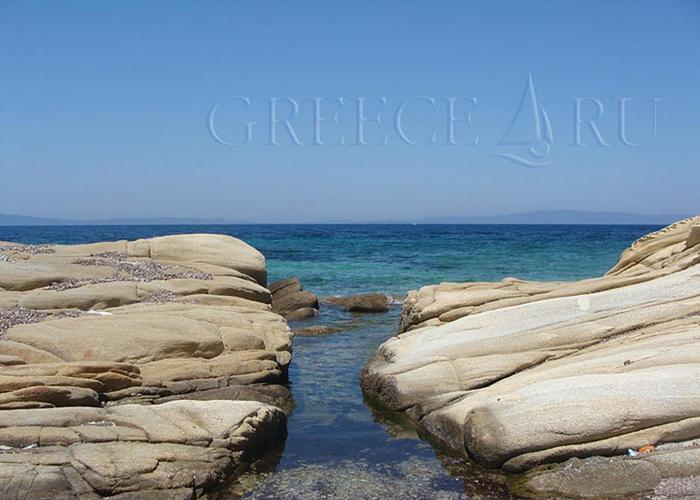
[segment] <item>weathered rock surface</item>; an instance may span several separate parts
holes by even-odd
[[[29,498],[33,499],[98,498],[105,496],[117,498],[195,498],[210,491],[220,481],[234,473],[244,460],[271,441],[277,441],[284,436],[285,414],[277,408],[252,401],[176,401],[158,405],[126,405],[110,408],[62,408],[0,411],[0,494],[7,499]]]
[[[3,498],[90,498],[98,496],[172,498],[188,498],[211,489],[215,483],[230,475],[245,455],[283,437],[285,418],[281,410],[265,403],[288,406],[287,368],[291,358],[291,333],[284,318],[272,311],[264,258],[257,250],[234,238],[217,235],[181,235],[134,241],[71,246],[0,244],[0,373],[0,490]]]
[[[289,320],[300,320],[316,316],[319,311],[319,302],[316,295],[308,291],[303,290],[302,284],[298,278],[292,277],[270,284],[270,291],[272,294],[272,310]]]
[[[387,312],[391,303],[391,298],[385,294],[377,293],[368,293],[344,297],[328,297],[324,298],[324,302],[334,306],[339,307],[350,312],[368,313],[381,312]]]
[[[599,455],[619,455],[648,444],[684,441],[700,437],[700,246],[697,239],[700,216],[676,224],[640,239],[623,253],[618,264],[604,277],[572,283],[532,283],[509,279],[496,284],[448,284],[426,287],[408,295],[400,335],[384,343],[362,373],[362,384],[366,393],[389,408],[408,411],[425,431],[449,447],[488,466],[520,472],[537,465]],[[687,465],[693,474],[700,474],[700,461]]]
[[[0,382],[0,407],[40,407],[141,401],[146,402],[179,394],[223,388],[286,382],[286,368],[291,358],[291,334],[284,319],[270,310],[271,294],[264,286],[266,273],[264,259],[258,251],[234,238],[218,235],[182,235],[135,241],[69,246],[26,247],[2,243],[0,247],[11,261],[0,263],[0,306],[7,311],[32,311],[36,313],[10,314],[0,349]],[[87,383],[85,374],[77,370],[66,376],[65,362],[94,371],[97,363],[119,384]],[[59,374],[46,376],[47,366],[54,366]],[[260,394],[263,401],[271,402],[266,394]]]
[[[574,458],[562,464],[543,466],[536,468],[529,472],[518,482],[517,489],[521,495],[543,498],[629,498],[633,496],[640,498],[698,498],[700,494],[700,478],[697,474],[697,465],[700,461],[700,443],[678,444],[664,445],[649,453],[644,453],[634,457],[595,457],[582,460]]]

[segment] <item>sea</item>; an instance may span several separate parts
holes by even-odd
[[[414,288],[441,282],[495,281],[510,277],[532,280],[577,280],[601,275],[614,265],[622,251],[636,239],[661,226],[612,225],[300,225],[16,226],[0,227],[0,241],[71,244],[192,233],[215,233],[235,236],[258,248],[266,257],[269,282],[296,275],[305,288],[322,297],[380,291],[398,299]],[[220,490],[221,498],[402,498],[508,498],[508,485],[515,479],[501,472],[484,469],[469,461],[450,455],[420,436],[405,416],[380,409],[364,399],[358,380],[362,368],[379,344],[396,333],[401,308],[397,303],[388,313],[352,314],[322,305],[319,317],[291,324],[291,328],[319,324],[341,328],[337,334],[314,337],[295,336],[289,383],[294,402],[285,444],[257,458],[237,481]]]

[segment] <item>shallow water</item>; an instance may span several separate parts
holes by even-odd
[[[265,253],[271,281],[296,274],[308,289],[320,295],[340,295],[371,291],[400,294],[422,285],[444,281],[498,280],[509,275],[529,279],[573,280],[600,275],[613,265],[622,250],[638,237],[659,227],[643,226],[350,226],[336,225],[250,226],[192,226],[0,227],[0,240],[34,243],[78,243],[193,232],[216,232],[240,237]],[[400,310],[398,305],[386,314],[354,315],[323,306],[320,317],[301,323],[305,326],[316,323],[341,327],[344,331],[323,337],[296,337],[289,381],[295,406],[288,423],[288,436],[285,445],[258,460],[236,484],[222,493],[223,497],[274,498],[486,498],[505,495],[505,476],[450,457],[419,438],[405,417],[376,409],[364,401],[358,382],[359,372],[380,343],[395,334]]]
[[[288,421],[288,438],[273,468],[265,463],[242,480],[233,492],[252,499],[269,498],[463,498],[466,489],[505,495],[505,486],[499,483],[502,476],[471,468],[445,456],[438,456],[432,446],[419,438],[409,421],[402,415],[373,408],[365,402],[358,381],[360,371],[380,342],[394,334],[401,306],[396,306],[387,314],[353,315],[328,308],[317,318],[304,324],[328,324],[345,328],[342,332],[326,336],[312,337],[296,337],[294,343],[294,360],[290,370],[291,386],[295,407]],[[451,462],[452,474],[444,466]]]

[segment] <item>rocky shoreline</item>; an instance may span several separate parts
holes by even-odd
[[[249,455],[284,440],[286,415],[280,408],[292,404],[286,386],[292,336],[285,319],[272,311],[270,291],[266,288],[265,258],[255,249],[235,238],[217,235],[185,235],[73,246],[0,244],[0,309],[4,310],[0,360],[0,486],[4,498],[57,498],[130,497],[187,498],[204,495],[232,476]]]
[[[312,320],[293,324],[298,335],[314,337],[352,331],[352,321],[383,321],[380,313],[399,310],[393,297],[378,293],[319,298],[304,288],[297,277],[268,285],[264,256],[234,237],[201,234],[79,245],[24,245],[0,241],[0,490],[4,498],[170,498],[216,497],[222,485],[234,483],[253,457],[277,447],[285,440],[287,415],[294,404],[287,384],[293,334],[286,321]],[[700,226],[700,216],[673,225],[637,240],[605,276],[576,282],[530,282],[509,278],[497,283],[444,283],[409,292],[403,304],[398,335],[382,344],[362,372],[361,385],[367,398],[394,415],[407,415],[431,442],[492,471],[505,470],[514,495],[529,497],[666,497],[700,495]],[[328,325],[316,322],[321,307],[333,309],[346,322]]]
[[[384,343],[362,372],[361,383],[367,396],[389,409],[407,412],[425,433],[454,452],[487,466],[526,473],[518,483],[518,492],[530,496],[620,496],[680,489],[686,494],[700,494],[700,364],[700,219],[693,217],[641,238],[623,253],[617,265],[603,277],[571,283],[538,283],[509,279],[497,283],[439,284],[408,293],[398,335]]]

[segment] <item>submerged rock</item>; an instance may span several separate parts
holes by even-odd
[[[521,472],[540,464],[564,461],[572,457],[625,454],[627,449],[700,437],[700,250],[695,237],[700,218],[696,216],[640,239],[623,253],[617,265],[604,277],[572,283],[534,283],[509,280],[493,284],[442,284],[409,293],[399,335],[384,343],[362,373],[363,390],[373,399],[391,409],[408,411],[424,431],[450,448],[487,466]],[[690,472],[700,475],[700,461]]]
[[[257,250],[234,238],[217,235],[180,235],[134,241],[70,246],[45,246],[1,245],[0,254],[13,257],[0,261],[0,325],[4,333],[0,346],[0,411],[0,490],[6,498],[54,498],[141,495],[172,498],[198,496],[232,473],[247,454],[277,443],[284,437],[285,416],[281,410],[263,403],[274,403],[289,407],[289,392],[284,386],[291,357],[291,333],[284,318],[272,311],[270,292],[265,288],[266,274],[264,258]]]
[[[387,312],[392,302],[390,297],[384,294],[375,293],[362,294],[344,297],[328,297],[324,298],[324,302],[351,312],[369,313],[378,312]]]
[[[360,499],[420,500],[425,499],[448,500],[480,497],[476,496],[467,496],[463,493],[464,487],[461,482],[443,478],[444,472],[440,467],[415,457],[411,457],[388,464],[374,464],[361,460],[333,462],[321,464],[303,464],[294,468],[282,470],[259,481],[257,486],[250,491],[233,491],[252,500],[280,498],[289,499]],[[492,486],[484,484],[479,486],[484,498],[509,498],[503,495],[504,490],[496,485]]]
[[[294,330],[295,335],[304,336],[312,336],[327,335],[335,333],[342,331],[342,329],[338,327],[329,326],[325,325],[316,325],[299,328]]]

